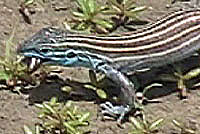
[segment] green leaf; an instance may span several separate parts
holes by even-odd
[[[95,20],[96,23],[104,27],[105,28],[111,29],[113,26],[112,24],[107,21],[103,20],[98,19],[100,20]]]
[[[35,134],[40,134],[40,126],[37,124],[35,127]]]
[[[87,10],[85,6],[85,0],[78,0],[76,1],[80,9],[83,13],[86,18],[88,18],[87,14],[88,16],[87,11]]]
[[[56,114],[56,112],[49,104],[43,103],[44,108],[45,108],[49,111],[54,114]]]
[[[29,126],[24,125],[24,133],[27,134],[33,134],[32,130],[28,127]]]
[[[61,88],[61,90],[67,93],[69,93],[73,90],[72,87],[68,86],[65,86]]]
[[[147,8],[145,7],[137,7],[129,11],[125,11],[125,15],[132,18],[139,19],[138,14],[139,13],[145,10]]]
[[[114,11],[116,15],[121,14],[122,13],[122,9],[117,7],[118,6],[112,6],[112,8]]]
[[[44,108],[44,105],[40,104],[35,104],[36,107],[41,109]]]
[[[43,124],[47,127],[48,127],[52,128],[57,126],[61,123],[60,120],[57,120],[49,116],[48,115],[49,118],[50,119]]]
[[[196,132],[194,130],[188,129],[183,130],[188,134],[196,134]]]
[[[159,126],[160,128],[161,123],[165,120],[162,118],[160,119],[159,119],[153,122],[149,127],[150,131],[154,131],[158,129]]]
[[[177,85],[179,90],[180,88],[183,92],[184,89],[186,89],[186,85],[184,84],[184,80],[183,79],[179,79]]]
[[[90,17],[90,12],[91,14],[89,4],[89,0],[83,0],[84,10],[85,12],[83,13],[87,16],[84,16],[88,18]]]
[[[66,112],[69,117],[73,120],[77,120],[76,119],[72,112],[70,111],[68,111]]]
[[[200,74],[200,68],[195,68],[197,69],[194,69],[185,74],[183,77],[184,80],[189,80],[196,77]]]
[[[172,120],[172,122],[176,127],[181,128],[182,128],[182,124],[181,124],[176,120]]]
[[[96,7],[96,1],[92,0],[88,0],[88,5],[90,10],[90,14],[91,12],[92,14],[97,10]]]
[[[82,17],[86,16],[84,14],[79,12],[73,11],[72,14],[75,16],[84,18]]]
[[[50,101],[50,105],[55,105],[57,101],[57,98],[56,97],[52,97]]]
[[[155,87],[162,87],[163,85],[159,83],[153,83],[149,85],[144,88],[143,93],[143,94],[147,93],[145,92],[152,88]]]
[[[70,123],[64,122],[64,126],[72,132],[70,133],[76,134],[77,132],[75,128],[72,126],[68,124]]]
[[[67,101],[67,104],[66,102],[65,107],[69,108],[70,107],[72,106],[72,101]]]
[[[138,129],[142,130],[143,128],[143,127],[140,122],[141,121],[139,121],[135,118],[134,117],[130,117],[130,121],[132,122],[136,129]]]
[[[186,128],[186,126],[185,126],[177,121],[178,120],[172,120],[172,122],[176,127],[180,128],[182,133],[187,134],[195,134],[195,131],[191,129]]]
[[[83,114],[81,118],[80,117],[79,122],[82,122],[87,121],[90,115],[90,113],[88,112],[84,114]]]
[[[78,107],[74,106],[72,112],[74,115],[77,113],[77,108]]]
[[[122,9],[121,5],[116,1],[118,0],[109,0],[110,3],[111,1],[111,5],[113,5],[117,7],[118,9]]]
[[[11,58],[13,58],[11,54],[11,52],[13,49],[12,45],[13,47],[13,41],[12,43],[15,33],[15,28],[14,28],[9,39],[7,40],[5,44],[6,46],[5,50],[6,48],[5,53],[5,59],[6,61],[10,61]]]
[[[131,10],[132,13],[138,13],[147,9],[146,8],[145,6],[140,6],[142,7],[137,7]]]
[[[3,80],[10,80],[11,79],[11,75],[8,74],[4,71],[0,70],[0,79]]]
[[[82,22],[83,23],[78,24],[77,28],[76,26],[77,30],[84,30],[89,27],[88,26],[86,23]]]
[[[29,5],[34,3],[34,0],[25,0],[24,3],[25,5]]]
[[[125,3],[125,8],[127,9],[130,8],[128,9],[135,8],[136,7],[135,3],[137,3],[133,0],[127,0]]]
[[[98,89],[94,86],[86,84],[85,86],[84,84],[84,87],[90,89],[94,90]]]
[[[102,99],[106,99],[107,98],[107,94],[102,90],[101,89],[97,89],[96,91],[98,96]]]
[[[38,114],[38,118],[44,118],[46,116],[44,112],[39,112]]]
[[[71,126],[80,126],[81,124],[82,123],[77,120],[73,120],[71,121],[67,121],[67,125],[68,124]]]

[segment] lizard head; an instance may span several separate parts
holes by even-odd
[[[103,60],[96,58],[97,56],[94,54],[90,53],[86,51],[82,51],[81,49],[74,46],[68,46],[67,41],[66,42],[68,32],[59,29],[53,28],[49,27],[51,28],[44,28],[38,32],[26,41],[18,48],[18,52],[23,55],[25,56],[26,61],[28,61],[30,69],[33,69],[37,67],[42,63],[43,64],[48,64],[65,66],[70,67],[80,66],[92,68],[97,64]],[[91,60],[91,57],[93,57],[93,60]]]
[[[38,57],[43,58],[42,53],[47,51],[50,47],[51,45],[56,43],[59,42],[60,37],[66,36],[65,35],[66,33],[59,29],[54,28],[50,27],[46,28],[44,28],[42,29],[27,40],[26,40],[19,46],[18,51],[20,53],[27,57]]]
[[[61,48],[59,44],[64,42],[63,39],[67,36],[67,32],[65,32],[62,30],[55,28],[50,27],[48,28],[44,28],[42,29],[30,38],[22,43],[22,45],[20,45],[18,49],[18,53],[22,54],[27,60],[29,64],[31,69],[35,68],[36,67],[42,63],[45,64],[61,65],[66,66],[74,66],[77,62],[79,60],[77,56],[78,56],[78,52],[75,50],[71,48],[65,47],[65,45],[64,44]]]

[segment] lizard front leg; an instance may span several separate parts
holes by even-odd
[[[124,74],[113,67],[111,62],[107,61],[104,59],[102,59],[94,57],[94,55],[90,55],[89,53],[82,53],[82,52],[77,54],[79,61],[84,61],[88,64],[82,64],[86,67],[88,67],[94,70],[99,71],[105,74],[107,78],[108,78],[112,81],[118,86],[119,86],[121,91],[120,93],[122,93],[119,95],[122,102],[122,105],[118,106],[114,106],[110,103],[100,104],[101,108],[103,108],[102,113],[104,114],[108,114],[115,117],[119,117],[118,120],[119,124],[123,118],[124,120],[124,116],[135,107],[136,98],[135,95],[134,85]]]
[[[121,99],[123,104],[119,106],[114,106],[109,102],[104,103],[106,104],[102,104],[100,105],[103,110],[102,111],[103,114],[108,114],[112,116],[117,117],[119,116],[118,120],[119,124],[123,118],[124,120],[124,116],[135,107],[136,98],[135,94],[134,85],[124,74],[119,71],[115,69],[111,66],[107,64],[103,64],[103,65],[97,67],[96,69],[104,73],[105,73],[106,77],[113,81],[118,87],[119,85],[122,95],[120,95]]]

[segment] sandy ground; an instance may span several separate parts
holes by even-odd
[[[0,43],[3,44],[10,36],[14,27],[16,27],[15,37],[13,42],[17,45],[25,39],[26,39],[42,28],[44,27],[51,26],[63,27],[62,23],[65,18],[67,18],[70,13],[69,10],[73,7],[72,3],[68,0],[50,0],[45,3],[41,5],[37,5],[34,9],[35,13],[31,15],[32,24],[27,24],[24,20],[18,9],[20,4],[19,0],[14,1],[12,0],[0,0]],[[59,89],[60,85],[54,83],[50,84],[43,84],[39,87],[30,91],[26,96],[30,96],[28,98],[17,94],[12,92],[8,90],[0,90],[0,134],[23,134],[23,125],[33,125],[37,120],[37,110],[32,104],[46,100],[48,100],[53,96],[58,96],[61,100],[65,100],[66,95],[62,93]],[[165,124],[158,133],[161,134],[180,134],[180,130],[173,126],[170,120],[177,119],[188,127],[195,130],[196,134],[200,134],[200,108],[199,104],[200,100],[200,93],[198,89],[190,91],[188,99],[183,101],[179,99],[177,91],[166,96],[159,97],[163,103],[148,104],[145,107],[146,118],[149,120],[154,120],[160,118],[165,118]],[[125,130],[118,127],[115,121],[102,121],[96,116],[98,105],[94,103],[94,96],[90,95],[87,99],[80,100],[75,102],[81,109],[92,112],[91,125],[91,133],[94,134],[102,133],[103,134],[126,134],[130,129],[130,123],[125,123]],[[140,1],[138,0],[140,5],[145,5],[152,8],[150,10],[146,11],[142,17],[146,19],[151,21],[155,21],[159,16],[166,14],[170,10],[166,8],[170,1],[164,0],[156,0]],[[68,69],[65,76],[76,81],[85,82],[89,81],[88,73],[82,69],[78,68],[79,69]],[[55,11],[55,7],[63,7],[67,10]],[[81,88],[80,84],[79,86],[74,86],[77,88]],[[153,96],[157,96],[155,91]],[[3,46],[1,51],[4,51]]]

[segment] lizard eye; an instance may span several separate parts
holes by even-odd
[[[42,53],[47,53],[51,51],[51,49],[45,48],[44,48],[40,50]]]
[[[68,58],[73,58],[77,56],[78,55],[73,52],[69,52],[67,55]]]

